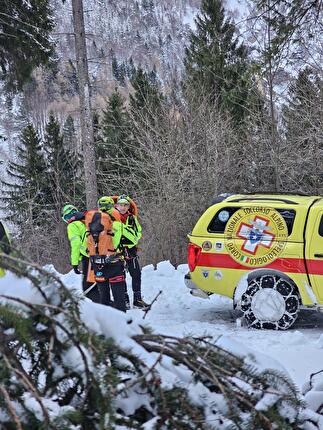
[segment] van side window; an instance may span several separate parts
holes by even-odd
[[[209,233],[224,233],[225,228],[228,221],[235,212],[242,207],[223,207],[217,212],[211,221],[207,229]],[[285,209],[275,208],[281,215],[284,219],[286,223],[288,231],[289,236],[292,232],[292,231],[296,213],[294,209]],[[319,234],[323,236],[323,220],[321,220]]]
[[[212,220],[207,229],[209,233],[224,233],[225,228],[228,221],[235,212],[241,208],[239,207],[224,207],[219,210],[215,215]]]
[[[282,209],[276,208],[276,209],[284,219],[286,223],[288,231],[288,236],[290,236],[292,232],[294,222],[296,213],[295,210],[291,209]]]
[[[323,237],[323,216],[322,214],[319,226],[319,235]]]

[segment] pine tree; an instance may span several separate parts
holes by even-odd
[[[125,86],[125,79],[127,75],[127,67],[125,63],[123,62],[118,63],[118,62],[115,56],[113,56],[112,63],[112,73],[114,77],[120,85]]]
[[[69,59],[66,65],[65,71],[64,73],[67,79],[69,84],[68,87],[68,93],[67,91],[68,96],[72,97],[78,94],[78,87],[77,72],[75,66],[72,61],[73,60]]]
[[[154,6],[154,4],[153,0],[142,0],[142,5],[143,9],[149,12],[151,12]]]
[[[190,35],[190,45],[186,50],[185,66],[186,70],[186,79],[184,85],[207,94],[211,104],[216,104],[221,110],[228,110],[238,123],[245,114],[245,107],[248,103],[248,97],[250,86],[247,51],[245,45],[239,43],[235,25],[230,20],[226,18],[222,0],[203,0],[200,13],[196,19],[196,31]]]
[[[130,102],[131,112],[136,121],[138,121],[142,125],[146,123],[153,124],[161,108],[164,98],[158,86],[156,71],[154,70],[148,74],[140,67],[135,72],[131,81],[131,83],[135,91],[133,94],[130,94]]]
[[[44,147],[47,154],[47,173],[49,177],[49,184],[51,191],[53,209],[59,214],[62,206],[67,201],[72,201],[76,204],[80,197],[81,192],[78,174],[79,170],[79,161],[77,155],[71,151],[70,147],[65,144],[63,135],[61,134],[60,125],[55,117],[51,113],[48,122],[46,126],[44,143]]]
[[[121,180],[130,173],[132,161],[134,156],[133,148],[131,140],[131,132],[128,113],[125,108],[123,98],[117,89],[113,94],[109,97],[106,108],[103,112],[100,128],[101,128],[101,140],[98,142],[97,153],[99,161],[98,166],[99,175],[100,179],[99,184],[100,192],[104,193],[107,188],[107,183],[109,183],[109,189],[113,192],[119,193],[117,180]]]
[[[275,33],[272,39],[272,44],[267,49],[267,54],[271,54],[281,56],[283,50],[287,47],[287,54],[290,60],[296,60],[296,66],[302,60],[314,58],[315,64],[316,61],[314,53],[319,51],[323,14],[321,2],[309,0],[291,0],[287,2],[284,0],[252,0],[262,15],[266,16],[268,22],[272,27]],[[302,52],[301,59],[298,53]],[[311,55],[306,55],[307,50]]]
[[[323,156],[323,138],[322,133],[323,107],[323,81],[317,72],[307,67],[299,73],[297,79],[289,86],[288,102],[283,109],[283,121],[285,128],[285,148],[288,170],[288,174],[285,178],[289,180],[289,187],[295,191],[301,189],[306,192],[310,192],[317,195],[323,191],[323,174],[322,170]],[[292,152],[294,156],[292,160],[288,155]]]
[[[286,129],[286,137],[291,140],[295,139],[302,140],[304,147],[311,141],[318,139],[321,126],[322,116],[322,101],[323,96],[322,91],[323,85],[323,81],[315,71],[307,67],[299,73],[295,82],[290,85],[288,98],[289,103],[285,107],[283,111],[283,116]]]
[[[29,78],[33,69],[39,65],[48,63],[53,50],[49,35],[54,27],[54,23],[51,17],[52,12],[50,8],[48,0],[31,0],[22,2],[21,0],[0,0],[0,7],[1,12],[0,29],[1,38],[0,49],[0,80],[4,80],[8,89],[20,90],[24,84]]]
[[[72,151],[66,140],[67,135],[62,135],[59,123],[52,113],[50,114],[45,131],[44,144],[44,148],[47,155],[47,169],[48,185],[50,192],[50,201],[48,202],[46,224],[47,228],[51,233],[51,240],[47,247],[47,259],[62,270],[66,270],[69,259],[68,255],[69,249],[66,233],[66,227],[61,218],[61,211],[64,204],[69,203],[82,207],[84,203],[84,184],[81,177],[81,161],[77,153]],[[71,123],[69,119],[69,131],[72,132]]]
[[[128,79],[132,79],[133,78],[136,71],[136,69],[134,65],[133,59],[134,58],[130,57],[129,61],[128,61],[126,70]]]
[[[114,78],[118,81],[119,79],[119,67],[118,62],[115,56],[113,56],[112,61],[112,66],[111,64],[112,69],[112,73]]]
[[[4,188],[1,199],[4,203],[8,215],[8,219],[18,226],[30,228],[31,224],[34,228],[41,226],[44,222],[43,215],[43,209],[46,205],[48,194],[47,182],[45,178],[45,161],[39,136],[33,126],[30,123],[21,133],[20,143],[17,148],[16,161],[10,161],[6,172],[11,182],[2,181]]]
[[[132,166],[133,180],[130,186],[134,187],[136,193],[139,191],[147,196],[155,192],[150,181],[150,176],[148,172],[151,165],[151,147],[155,141],[160,142],[160,148],[161,154],[164,153],[163,146],[168,130],[161,125],[165,125],[165,120],[168,116],[169,108],[163,95],[159,87],[156,70],[146,73],[140,66],[135,72],[131,81],[134,91],[130,96],[130,110],[129,114],[131,123],[131,129],[133,133],[133,146],[135,149],[135,158]]]
[[[125,79],[127,74],[127,67],[125,63],[126,62],[121,62],[119,66],[119,76],[120,76],[118,81],[120,85],[124,87],[126,83]]]
[[[68,149],[70,151],[74,153],[76,153],[77,149],[77,141],[76,134],[73,117],[69,114],[64,123],[62,132],[64,147]]]

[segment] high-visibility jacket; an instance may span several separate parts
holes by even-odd
[[[10,241],[9,234],[4,224],[0,220],[0,253],[10,254]],[[0,277],[2,277],[5,275],[5,271],[4,269],[0,267]]]
[[[70,256],[71,266],[78,265],[83,256],[88,256],[87,249],[87,234],[85,224],[81,221],[73,221],[67,225],[67,233],[70,244],[71,251]]]
[[[130,214],[121,215],[121,221],[115,221],[121,224],[120,225],[122,233],[122,237],[121,242],[122,246],[129,248],[132,248],[138,244],[138,242],[142,235],[142,229],[139,223],[137,216]]]

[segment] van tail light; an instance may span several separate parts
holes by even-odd
[[[190,271],[191,272],[193,272],[195,270],[202,248],[196,244],[190,243],[188,245],[188,263]]]

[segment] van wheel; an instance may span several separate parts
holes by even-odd
[[[285,330],[292,326],[297,318],[300,304],[298,293],[296,288],[292,283],[278,275],[265,274],[250,280],[248,283],[248,287],[241,299],[241,309],[249,327],[260,329],[266,329]]]

